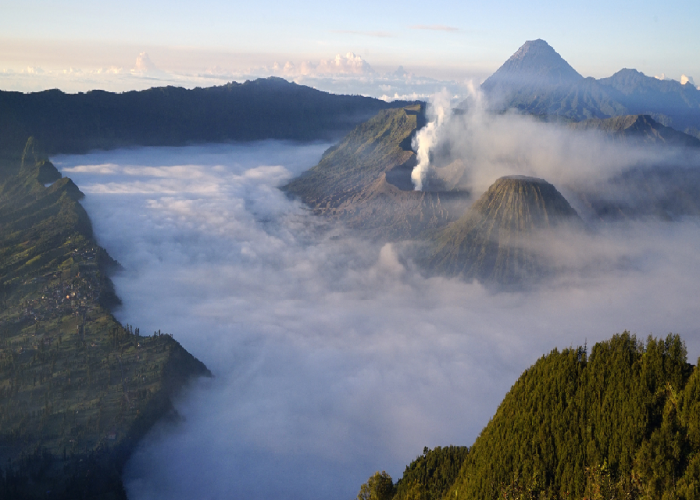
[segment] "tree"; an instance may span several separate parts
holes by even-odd
[[[368,479],[367,483],[363,484],[357,497],[358,500],[390,500],[394,495],[394,487],[392,477],[384,471],[380,472],[378,471]]]

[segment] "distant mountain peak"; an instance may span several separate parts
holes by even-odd
[[[510,60],[516,59],[520,59],[525,57],[529,54],[536,52],[549,53],[558,55],[554,49],[543,39],[537,39],[535,40],[526,41],[511,57]]]
[[[564,84],[576,83],[584,78],[575,70],[545,41],[540,39],[525,42],[496,72],[483,83],[482,88],[489,91],[498,86],[513,86],[534,85],[544,87],[549,87]]]

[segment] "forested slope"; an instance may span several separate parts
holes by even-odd
[[[171,399],[191,377],[210,374],[204,365],[184,350],[172,337],[158,332],[144,337],[133,326],[119,324],[108,309],[118,301],[106,273],[118,265],[94,242],[90,220],[78,201],[83,195],[72,181],[62,176],[37,150],[34,140],[29,140],[23,154],[6,154],[0,163],[0,498],[124,498],[120,470],[137,443],[155,422],[173,411]]]
[[[188,89],[170,86],[122,93],[113,93],[95,90],[86,93],[66,94],[57,89],[30,94],[0,91],[0,150],[21,148],[28,136],[35,136],[41,141],[47,153],[79,153],[94,149],[108,149],[129,146],[173,146],[196,143],[274,139],[307,141],[336,139],[383,109],[399,107],[407,103],[398,101],[391,103],[368,97],[331,94],[276,78],[267,78],[215,87]]]
[[[485,499],[508,498],[537,499],[700,499],[700,372],[687,362],[685,345],[677,334],[658,339],[650,337],[644,342],[626,332],[594,346],[589,353],[585,347],[554,350],[525,371],[506,396],[494,416],[470,448],[459,474],[447,493],[424,491],[411,496],[399,496],[402,479],[386,498],[447,499]],[[412,473],[408,467],[404,479]]]

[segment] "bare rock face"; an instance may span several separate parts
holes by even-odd
[[[522,176],[507,176],[499,179],[474,203],[462,217],[437,234],[434,245],[425,262],[428,269],[438,274],[456,276],[499,284],[524,284],[546,273],[547,265],[539,256],[536,247],[543,242],[538,241],[538,236],[565,225],[577,225],[581,223],[579,216],[554,186],[542,179]]]

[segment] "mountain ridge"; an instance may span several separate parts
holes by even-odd
[[[29,136],[37,137],[48,154],[82,153],[94,149],[110,149],[133,146],[172,146],[209,142],[246,141],[270,139],[309,141],[337,139],[381,110],[400,107],[410,103],[405,101],[388,102],[368,97],[332,94],[270,76],[263,79],[190,90],[171,86],[119,93],[96,90],[85,93],[67,94],[57,89],[25,94],[18,92],[0,91],[0,151],[20,150]]]
[[[95,242],[89,217],[79,202],[84,196],[71,180],[63,176],[40,152],[35,140],[28,140],[23,154],[12,154],[11,162],[0,157],[0,498],[126,498],[121,479],[121,468],[149,429],[162,417],[177,417],[172,400],[192,377],[212,376],[208,369],[168,334],[141,335],[137,327],[120,325],[109,309],[119,303],[108,273],[119,265]]]

